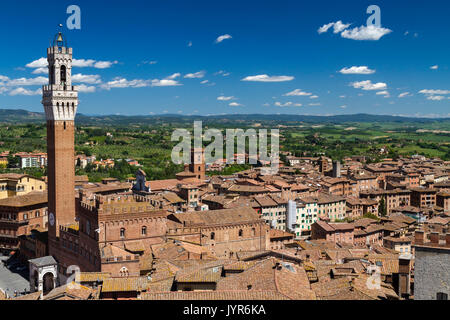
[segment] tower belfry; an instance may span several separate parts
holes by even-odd
[[[64,36],[60,31],[55,37],[52,45],[47,50],[47,55],[49,74],[49,84],[43,86],[43,97],[42,102],[45,111],[47,123],[48,180],[48,209],[49,215],[48,219],[49,239],[49,254],[57,257],[59,227],[75,223],[75,199],[74,180],[75,176],[74,143],[74,122],[78,104],[78,93],[71,80],[72,60],[72,48],[68,47]]]

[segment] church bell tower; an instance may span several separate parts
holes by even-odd
[[[42,103],[45,111],[47,123],[48,180],[48,206],[49,254],[57,257],[59,230],[60,226],[75,224],[75,192],[74,187],[75,171],[74,148],[74,122],[78,104],[78,93],[71,80],[72,60],[72,48],[68,47],[64,35],[60,32],[55,36],[52,46],[47,49],[47,55],[49,74],[49,84],[44,86]]]

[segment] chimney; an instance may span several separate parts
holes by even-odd
[[[424,231],[420,230],[416,230],[415,233],[415,244],[418,245],[423,245],[424,243]]]
[[[448,233],[445,235],[446,243],[446,247],[450,248],[450,233]]]
[[[431,244],[435,245],[439,245],[439,233],[437,232],[431,232],[430,237]]]

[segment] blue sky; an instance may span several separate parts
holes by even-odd
[[[223,1],[146,1],[130,0],[125,1],[28,1],[0,3],[0,37],[3,43],[0,53],[0,108],[23,109],[42,112],[40,89],[46,69],[41,60],[60,23],[78,62],[72,71],[80,86],[80,113],[137,115],[160,114],[220,114],[224,113],[309,114],[320,115],[365,113],[422,116],[450,116],[450,35],[448,23],[449,2],[440,0],[416,1],[391,0],[317,1],[237,1],[233,0]],[[81,8],[81,30],[67,30],[67,7],[74,4]],[[369,16],[366,12],[368,5],[378,5],[381,10],[381,28],[367,29],[366,22]]]

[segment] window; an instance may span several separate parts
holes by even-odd
[[[36,219],[38,217],[40,217],[40,211],[39,210],[35,212]]]
[[[441,300],[440,301],[444,300],[448,300],[448,294],[446,293],[438,292],[437,295],[437,300]]]
[[[141,232],[142,236],[146,236],[147,234],[147,227],[144,226],[144,228],[143,226]]]
[[[120,236],[121,238],[125,238],[125,228],[121,228],[120,231]]]
[[[243,235],[243,231],[241,228],[239,231],[239,237],[242,237]]]
[[[23,217],[24,220],[28,220],[28,214],[24,214]]]
[[[215,234],[213,231],[210,235],[210,239],[213,240],[215,240]]]
[[[63,64],[61,67],[61,73],[60,71],[61,78],[60,76],[61,84],[61,85],[65,85],[66,83],[66,68]]]
[[[122,267],[120,270],[120,276],[123,277],[128,277],[129,275],[128,269],[126,267]]]

